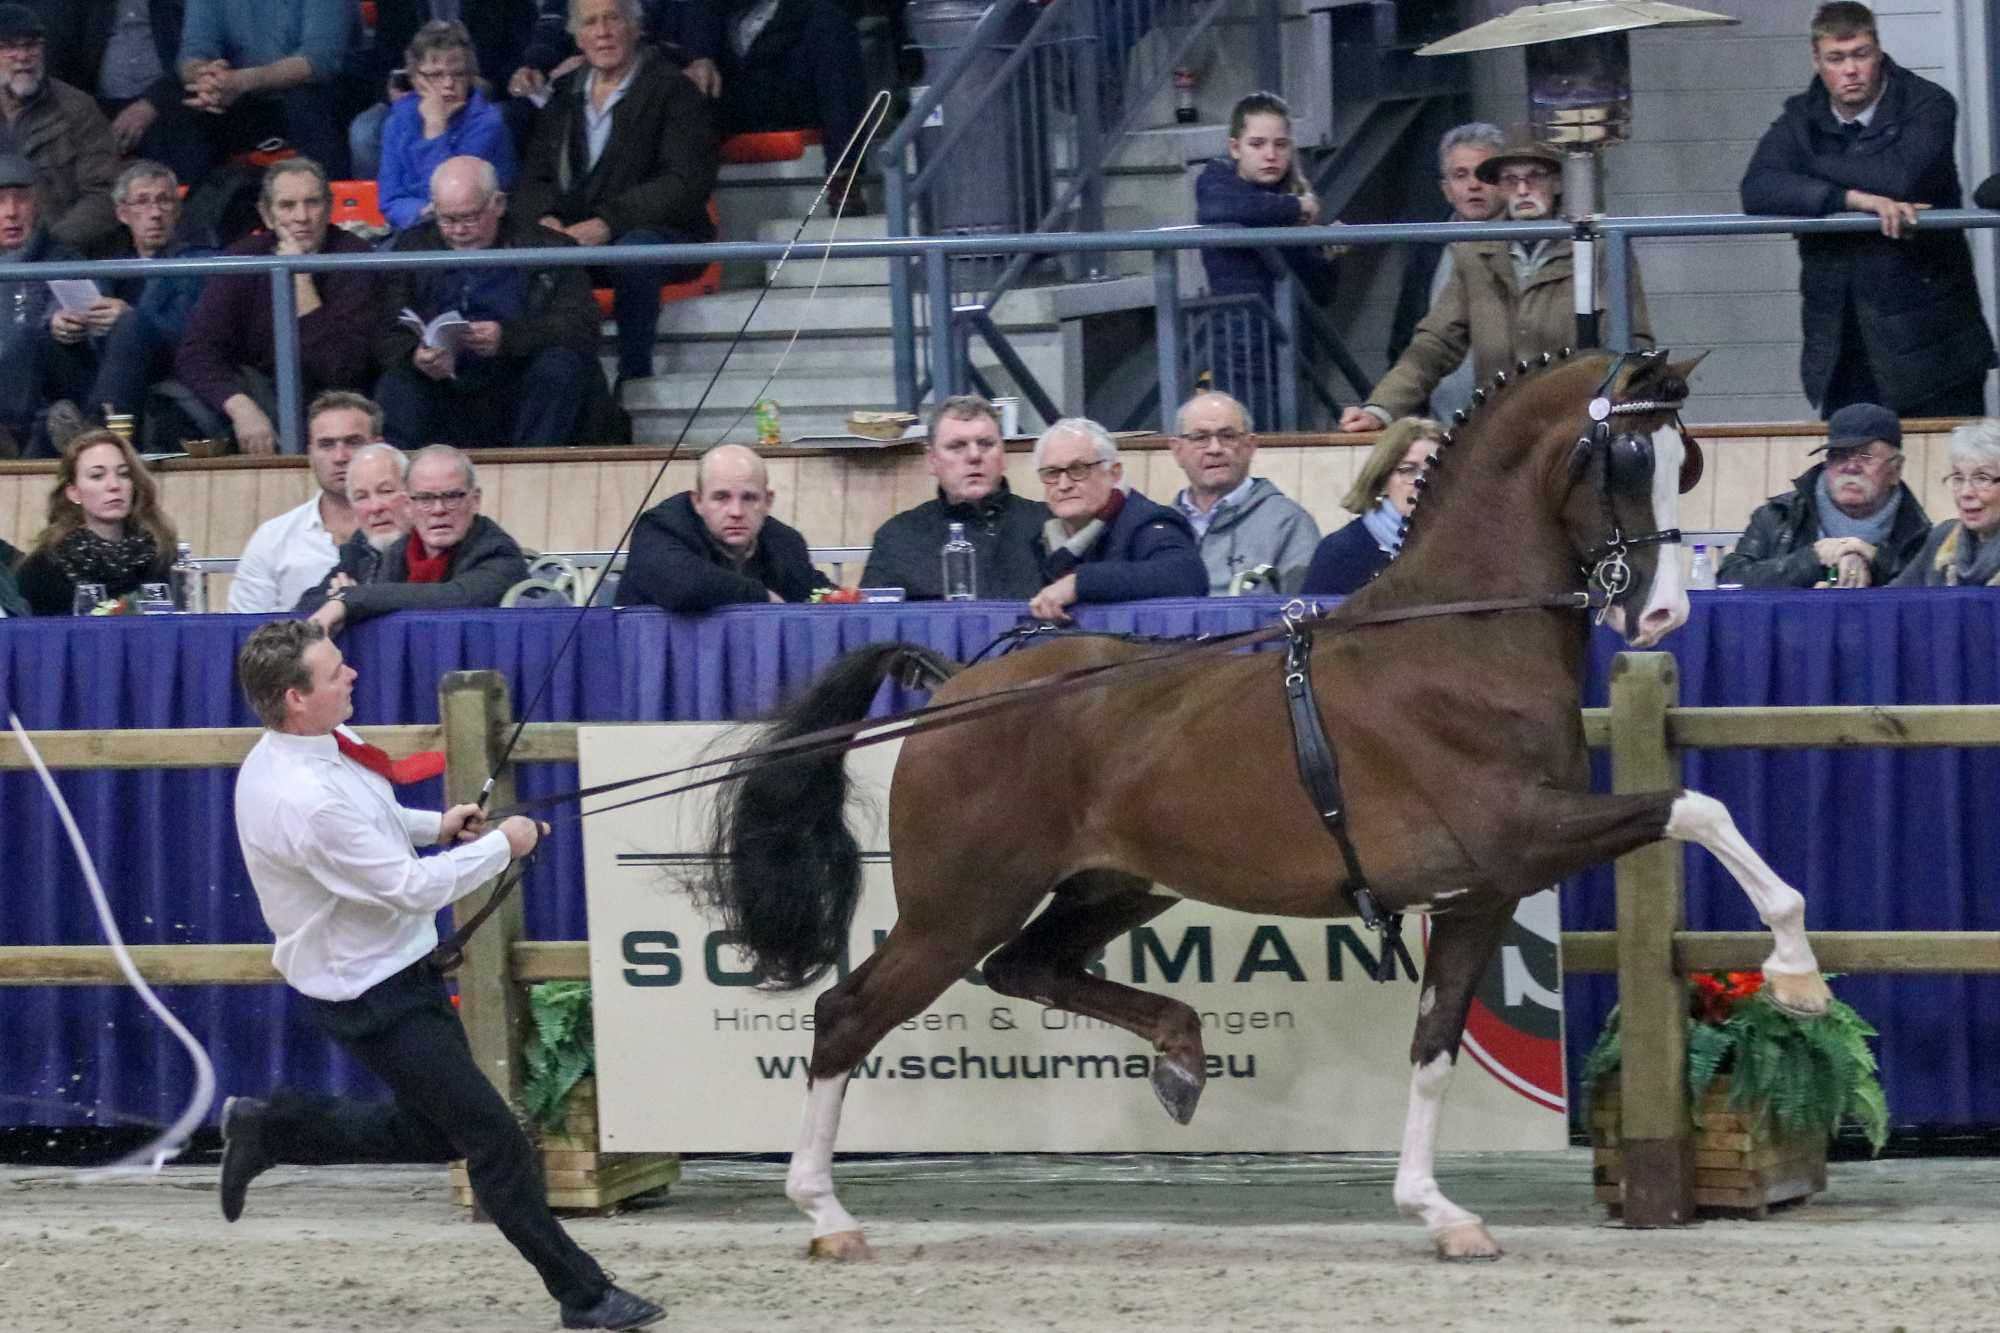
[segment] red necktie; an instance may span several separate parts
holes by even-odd
[[[418,752],[400,760],[393,759],[381,748],[351,737],[336,729],[332,734],[340,751],[349,758],[395,785],[407,785],[438,776],[444,772],[446,765],[445,754],[439,750]]]

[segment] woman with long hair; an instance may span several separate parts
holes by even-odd
[[[81,432],[65,447],[49,500],[47,524],[18,566],[18,582],[35,615],[66,615],[72,611],[75,588],[80,583],[103,583],[107,597],[121,597],[148,581],[166,581],[175,554],[176,532],[160,509],[157,484],[131,446],[107,429]]]
[[[1416,504],[1417,484],[1442,440],[1445,431],[1439,422],[1427,418],[1403,417],[1384,428],[1342,503],[1357,519],[1323,538],[1315,552],[1300,593],[1304,595],[1345,595],[1356,591],[1384,568],[1400,549],[1402,525]]]

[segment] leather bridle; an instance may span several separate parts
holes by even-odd
[[[1613,429],[1617,418],[1672,414],[1673,425],[1686,446],[1677,488],[1684,494],[1699,480],[1703,465],[1699,447],[1680,422],[1679,407],[1687,396],[1684,384],[1679,394],[1655,398],[1613,399],[1608,390],[1627,361],[1663,360],[1665,349],[1624,354],[1614,361],[1587,408],[1593,426],[1577,440],[1569,465],[1572,484],[1588,475],[1600,499],[1607,536],[1580,557],[1579,567],[1589,585],[1603,593],[1604,609],[1627,601],[1637,589],[1628,556],[1643,547],[1677,544],[1683,539],[1679,528],[1658,529],[1642,534],[1626,535],[1616,515],[1615,500],[1651,495],[1655,458],[1651,434]]]

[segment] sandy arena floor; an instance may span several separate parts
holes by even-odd
[[[868,1227],[879,1258],[871,1266],[831,1267],[803,1263],[804,1226],[782,1198],[778,1164],[696,1161],[669,1196],[611,1218],[575,1220],[574,1234],[627,1284],[670,1305],[668,1327],[686,1330],[1180,1330],[1515,1329],[1992,1331],[2000,1326],[2000,1161],[1964,1159],[1835,1164],[1826,1196],[1763,1222],[1711,1222],[1679,1232],[1634,1232],[1609,1224],[1590,1199],[1588,1153],[1447,1156],[1438,1174],[1448,1193],[1484,1216],[1510,1254],[1497,1264],[1449,1268],[1433,1261],[1421,1231],[1393,1217],[1387,1157],[865,1160],[842,1167],[843,1199]],[[213,1166],[189,1166],[153,1177],[85,1182],[57,1169],[0,1167],[0,1330],[57,1330],[535,1330],[555,1327],[554,1306],[493,1228],[470,1223],[451,1203],[441,1169],[277,1169],[254,1183],[244,1220],[227,1227],[216,1209]]]

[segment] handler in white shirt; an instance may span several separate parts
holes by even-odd
[[[312,1021],[390,1088],[394,1101],[375,1104],[279,1089],[267,1100],[234,1096],[224,1104],[220,1200],[226,1221],[239,1218],[250,1179],[278,1163],[446,1162],[463,1156],[476,1198],[560,1303],[563,1328],[639,1328],[664,1316],[660,1307],[613,1285],[600,1266],[572,1240],[549,1211],[533,1150],[504,1099],[479,1069],[430,954],[438,942],[434,915],[532,851],[542,829],[518,814],[488,830],[478,805],[458,805],[440,814],[402,808],[387,780],[354,755],[360,740],[344,730],[356,674],[318,624],[308,619],[271,622],[252,634],[237,657],[238,675],[249,701],[267,729],[238,772],[235,811],[239,843],[265,918],[277,939],[273,961],[288,983],[303,994]],[[447,844],[440,854],[419,858],[417,844]]]
[[[358,524],[349,501],[346,476],[353,452],[382,438],[383,410],[361,394],[332,390],[318,396],[308,408],[309,463],[319,491],[312,499],[259,525],[243,550],[231,584],[226,610],[231,613],[291,612],[305,593],[318,586],[338,561],[338,547],[352,535]]]

